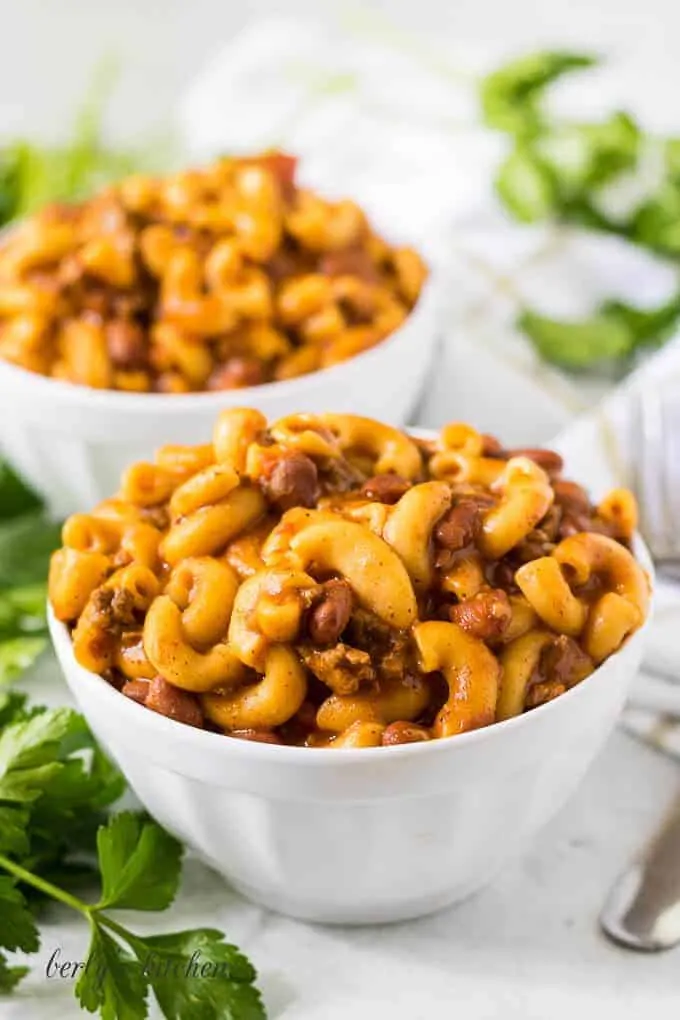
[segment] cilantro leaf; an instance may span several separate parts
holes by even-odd
[[[181,874],[181,861],[183,849],[180,843],[142,813],[136,812],[121,812],[100,829],[97,838],[98,855],[103,887],[97,909],[110,907],[143,910],[161,910],[169,906],[176,894]]]
[[[21,950],[27,953],[36,952],[40,944],[38,930],[33,917],[27,908],[25,899],[17,887],[14,879],[10,876],[0,875],[0,947],[12,951]]]
[[[134,959],[97,923],[93,922],[91,940],[87,956],[87,964],[81,974],[75,987],[75,994],[83,1009],[94,1014],[98,1009],[103,1020],[145,1020],[148,1014],[146,1001],[147,993],[147,984],[139,962]]]
[[[134,936],[130,942],[167,1020],[263,1020],[266,1016],[260,994],[254,984],[256,973],[249,961],[235,947],[224,942],[224,936],[220,931],[212,929],[198,929],[141,938]]]
[[[489,127],[510,133],[532,135],[540,129],[543,119],[540,103],[545,88],[562,76],[573,71],[594,66],[597,62],[597,57],[565,51],[548,51],[526,55],[514,60],[487,76],[482,82],[480,96],[484,121]]]

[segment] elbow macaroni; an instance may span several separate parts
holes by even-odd
[[[71,627],[76,659],[143,703],[154,683],[165,682],[163,710],[175,718],[248,739],[342,749],[377,747],[453,736],[515,716],[555,697],[585,678],[644,622],[649,606],[649,581],[628,547],[637,520],[634,498],[618,489],[593,506],[580,489],[578,511],[585,530],[573,535],[574,485],[557,478],[559,457],[546,451],[526,451],[519,457],[460,422],[445,427],[436,441],[416,441],[392,427],[352,415],[292,414],[270,425],[259,411],[236,407],[221,413],[209,445],[161,448],[153,462],[131,466],[123,476],[120,492],[87,514],[75,514],[63,525],[63,547],[52,558],[48,588],[55,615]],[[211,261],[211,274],[221,279],[239,271],[238,250],[225,245]],[[307,321],[325,292],[319,281],[297,294]],[[251,250],[265,251],[276,239],[244,225]],[[317,223],[314,243],[334,244]],[[166,238],[159,235],[153,258],[161,259]],[[102,273],[106,262],[100,251],[94,263]]]
[[[248,158],[222,158],[210,167],[157,179],[130,177],[77,205],[49,207],[24,221],[0,246],[0,357],[31,371],[92,388],[177,394],[197,391],[238,389],[286,379],[336,364],[378,344],[401,325],[418,300],[428,272],[415,250],[390,247],[373,232],[362,211],[350,201],[328,201],[295,185],[295,160],[279,152]]]

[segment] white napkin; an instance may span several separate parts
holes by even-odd
[[[402,35],[387,23],[364,19],[350,27],[281,17],[256,21],[222,47],[189,88],[180,105],[179,120],[184,146],[199,161],[221,152],[245,152],[278,145],[301,156],[301,180],[331,195],[351,195],[364,205],[380,229],[393,238],[414,241],[448,274],[451,308],[441,368],[419,423],[434,426],[453,416],[475,422],[484,431],[496,432],[513,446],[547,440],[610,391],[616,379],[569,377],[542,362],[512,324],[523,301],[550,315],[583,315],[602,297],[616,295],[643,303],[660,301],[673,288],[673,274],[616,239],[551,228],[520,228],[505,216],[494,198],[492,179],[508,140],[481,127],[477,98],[478,78],[505,57],[499,50],[446,47]],[[561,110],[579,116],[599,116],[614,106],[618,91],[615,67],[562,84],[555,99]]]
[[[417,423],[434,427],[455,416],[501,436],[511,446],[549,442],[558,431],[571,476],[585,480],[595,494],[630,480],[634,391],[680,372],[680,345],[670,345],[619,388],[614,377],[570,377],[541,362],[512,324],[522,303],[559,317],[584,316],[603,297],[615,296],[644,305],[662,301],[675,284],[672,271],[616,239],[551,227],[521,228],[507,220],[494,199],[492,177],[506,143],[503,137],[481,128],[476,100],[478,76],[498,61],[499,53],[438,52],[435,44],[423,46],[383,25],[348,28],[284,18],[255,21],[225,46],[192,84],[180,105],[180,123],[185,145],[198,160],[223,152],[245,152],[278,145],[300,155],[302,181],[331,194],[351,194],[367,208],[380,228],[395,237],[412,239],[434,257],[450,278],[450,315],[440,359]],[[655,669],[680,675],[674,636],[680,624],[680,594],[660,583],[650,653]],[[603,72],[557,96],[562,111],[600,117],[617,99],[616,71]],[[646,677],[635,692],[636,703],[657,712],[676,706],[680,716],[680,688]]]
[[[635,433],[637,426],[637,398],[642,388],[670,387],[680,395],[680,338],[668,345],[636,372],[592,413],[577,420],[558,437],[555,444],[565,456],[568,475],[586,483],[593,493],[600,494],[611,485],[631,485],[638,446]],[[643,670],[636,683],[622,723],[631,731],[669,752],[680,756],[680,655],[677,650],[680,631],[680,586],[657,577],[652,620]]]

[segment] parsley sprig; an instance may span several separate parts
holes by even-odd
[[[108,1020],[145,1020],[151,991],[166,1018],[179,1020],[264,1020],[265,1014],[251,963],[214,928],[201,928],[151,936],[138,935],[109,914],[110,910],[162,911],[172,904],[181,878],[182,845],[141,812],[120,812],[106,820],[105,809],[121,796],[125,783],[96,745],[81,716],[71,709],[28,708],[24,695],[8,691],[0,695],[0,991],[10,992],[27,972],[27,967],[10,964],[7,952],[36,953],[41,943],[35,910],[49,899],[80,913],[90,927],[90,946],[74,992],[83,1008]],[[101,887],[100,897],[91,904],[75,892],[80,885],[98,875]],[[96,855],[97,867],[92,868],[91,857]]]
[[[494,71],[481,83],[480,102],[485,124],[510,136],[510,148],[496,175],[495,190],[506,209],[517,221],[528,224],[545,221],[575,226],[619,237],[640,248],[680,266],[680,138],[658,137],[646,131],[627,113],[620,110],[597,122],[580,122],[562,119],[550,113],[546,101],[548,88],[567,75],[596,66],[598,59],[588,54],[549,51],[526,55]],[[518,325],[545,360],[575,371],[614,361],[625,364],[641,349],[660,346],[680,324],[680,271],[676,293],[656,307],[645,309],[620,301],[606,301],[584,321],[559,321],[526,308],[519,314]],[[611,188],[628,176],[638,174],[650,155],[661,174],[642,199],[618,215],[612,215],[606,200]]]

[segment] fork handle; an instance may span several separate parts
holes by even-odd
[[[670,948],[680,943],[680,800],[674,806],[655,836],[638,858],[616,881],[605,903],[600,919],[603,930],[614,941],[628,948],[644,951],[655,951]]]

